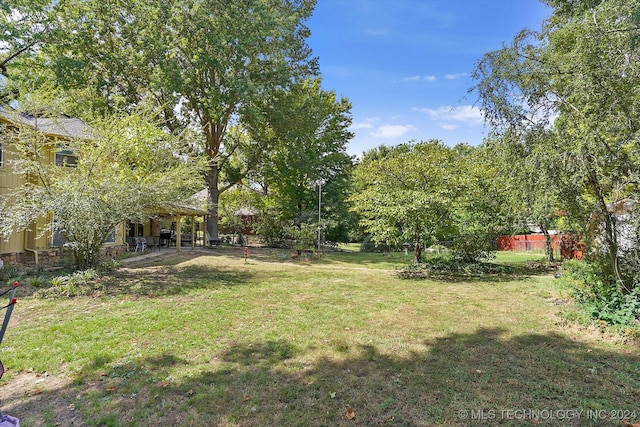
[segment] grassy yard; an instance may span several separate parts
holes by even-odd
[[[351,426],[602,425],[621,426],[623,421],[640,422],[640,343],[565,323],[559,313],[573,308],[552,275],[531,274],[514,276],[462,277],[445,280],[400,280],[392,271],[409,260],[402,254],[329,253],[318,260],[290,260],[281,251],[252,249],[246,264],[240,250],[221,250],[182,253],[132,261],[108,278],[94,285],[93,295],[64,299],[40,299],[22,295],[16,307],[0,355],[8,371],[0,383],[1,411],[20,418],[22,426],[252,426]],[[515,264],[522,261],[513,255],[503,260]]]

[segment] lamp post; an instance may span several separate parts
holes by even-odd
[[[325,182],[325,180],[321,179],[320,179],[316,181],[318,186],[318,240],[318,250],[320,250],[323,254],[323,249],[321,245],[321,208],[322,196],[321,198],[322,190],[322,186]]]

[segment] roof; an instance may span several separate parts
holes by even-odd
[[[179,215],[189,215],[204,216],[209,215],[207,211],[196,206],[186,204],[176,203],[168,203],[164,202],[156,208],[158,214]]]
[[[9,123],[18,123],[29,126],[46,135],[67,138],[91,139],[92,130],[83,120],[60,114],[56,117],[39,117],[29,114],[21,113],[6,105],[0,105],[0,118]]]
[[[167,214],[174,215],[178,214],[183,215],[192,215],[203,216],[208,215],[208,211],[206,209],[206,189],[193,195],[186,200],[179,202],[165,202],[160,204],[157,208],[160,214]]]

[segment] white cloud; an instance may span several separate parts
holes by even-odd
[[[366,117],[363,121],[353,122],[351,126],[350,127],[351,130],[364,129],[369,129],[373,128],[374,124],[379,121],[380,121],[380,117]]]
[[[464,123],[470,126],[475,126],[483,124],[483,115],[479,109],[471,105],[464,105],[459,107],[447,106],[441,106],[435,109],[427,108],[414,108],[413,110],[427,115],[431,119],[439,122],[440,126],[446,129],[453,129],[457,127],[456,123]]]
[[[360,129],[368,129],[373,127],[373,124],[369,122],[355,122],[349,127],[353,130]]]
[[[468,74],[466,73],[455,73],[453,74],[447,74],[446,73],[445,78],[451,80],[457,79],[468,76]]]
[[[417,76],[412,76],[403,78],[404,81],[422,81],[420,80],[429,81],[434,81],[436,80],[436,76],[430,75],[426,75],[422,76],[416,75]]]
[[[370,137],[371,136],[375,138],[396,138],[401,137],[410,132],[417,130],[413,125],[383,125],[378,127],[375,131],[370,133]]]

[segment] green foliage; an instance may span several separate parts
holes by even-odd
[[[514,268],[509,266],[463,259],[446,254],[430,257],[426,257],[422,263],[414,263],[413,265],[405,266],[399,273],[399,277],[406,279],[416,279],[427,278],[437,276],[475,275],[496,274],[511,274],[515,272]]]
[[[108,258],[110,259],[105,259],[99,264],[98,269],[99,273],[102,274],[106,274],[111,273],[115,271],[119,268],[121,267],[121,262],[113,258]]]
[[[639,8],[636,3],[623,0],[574,1],[548,0],[554,12],[539,31],[524,30],[513,39],[512,43],[499,50],[487,53],[479,63],[474,75],[482,109],[497,134],[512,141],[499,147],[506,148],[513,159],[514,175],[525,191],[522,197],[512,192],[520,202],[529,198],[530,210],[519,209],[545,230],[559,222],[558,213],[563,212],[562,224],[572,231],[580,232],[588,247],[588,252],[603,254],[620,288],[631,288],[628,276],[619,262],[620,237],[616,229],[616,219],[609,204],[637,195],[640,165],[637,142],[640,135],[639,106],[640,62],[634,44],[640,32],[637,22]]]
[[[155,112],[142,108],[128,113],[94,120],[89,127],[77,120],[72,124],[79,128],[74,136],[56,144],[37,127],[38,119],[62,127],[68,125],[58,114],[34,118],[34,125],[23,123],[19,117],[14,120],[15,126],[6,129],[5,137],[12,151],[16,153],[16,160],[8,162],[14,174],[27,174],[33,178],[0,198],[0,234],[6,237],[40,222],[39,233],[46,232],[45,221],[53,221],[53,231],[61,234],[67,239],[66,247],[72,251],[76,262],[76,268],[83,269],[100,264],[101,246],[117,226],[127,219],[139,222],[156,213],[159,206],[179,202],[185,199],[200,180],[197,164],[189,162],[188,156],[175,156],[184,141],[160,128]],[[52,154],[62,146],[76,157],[74,167],[63,167],[51,161]],[[32,104],[25,100],[21,107],[27,111],[31,107],[43,107],[39,100]]]
[[[35,294],[38,298],[66,298],[84,295],[89,295],[94,293],[96,289],[95,282],[99,275],[98,271],[93,269],[89,269],[81,271],[77,271],[71,274],[60,276],[56,276],[50,279],[50,286],[46,287],[42,286]]]
[[[315,224],[303,223],[298,226],[288,227],[285,230],[287,237],[295,242],[294,248],[298,250],[309,250],[315,248],[317,243],[317,225]]]
[[[28,274],[27,270],[23,265],[17,264],[13,264],[5,263],[3,267],[0,270],[0,282],[7,284],[12,283],[16,281],[20,281],[24,276]]]
[[[371,236],[366,236],[362,241],[360,245],[359,252],[387,252],[391,250],[391,247],[387,244],[383,242],[379,243],[372,240]]]
[[[601,320],[614,325],[630,325],[640,320],[640,286],[634,287],[630,292],[622,294],[618,292],[615,278],[606,272],[608,266],[606,262],[595,262],[589,263],[582,261],[566,261],[562,267],[562,279],[571,289],[576,302],[592,320]]]
[[[463,262],[469,262],[471,263],[482,260],[489,260],[495,258],[495,241],[488,239],[486,235],[465,233],[458,236],[454,239],[451,249],[451,254],[453,258]]]
[[[415,249],[415,261],[421,260],[421,249],[425,242],[429,243],[445,236],[452,226],[452,202],[458,193],[460,176],[455,173],[456,169],[454,152],[439,141],[433,140],[412,144],[405,144],[395,147],[382,156],[369,155],[356,167],[355,176],[357,192],[351,196],[352,208],[361,218],[361,224],[376,243],[399,244],[405,241],[412,242]]]
[[[98,0],[46,2],[36,0],[1,8],[8,16],[17,8],[29,19],[9,25],[9,29],[35,41],[39,28],[46,37],[38,37],[38,49],[30,49],[13,62],[7,72],[12,82],[26,90],[48,84],[58,88],[72,115],[84,116],[88,110],[99,115],[109,115],[116,111],[129,111],[144,102],[152,102],[162,109],[163,125],[172,133],[189,130],[193,135],[179,153],[197,152],[205,158],[208,170],[202,175],[209,189],[210,220],[207,224],[211,238],[217,238],[219,196],[244,178],[273,148],[268,140],[251,138],[247,130],[266,105],[294,83],[317,74],[317,62],[306,43],[309,31],[303,22],[311,15],[315,2],[311,0],[252,0],[239,2],[167,0],[108,2]],[[12,50],[23,44],[16,37],[9,41]],[[35,15],[42,16],[43,25],[34,25]],[[4,31],[0,38],[10,39],[14,32]]]
[[[448,147],[436,140],[426,142],[410,143],[391,148],[381,147],[366,153],[362,162],[356,166],[354,192],[350,199],[363,227],[371,236],[371,241],[398,247],[405,242],[411,242],[416,263],[421,260],[422,248],[440,241],[459,240],[455,250],[458,256],[467,260],[476,260],[489,254],[493,248],[487,243],[494,239],[501,226],[499,211],[501,198],[489,162],[484,161],[488,156],[488,151],[463,145]]]
[[[262,107],[261,114],[255,116],[249,128],[254,139],[268,142],[271,149],[260,155],[259,168],[248,177],[263,189],[266,204],[286,223],[299,224],[317,220],[319,198],[322,197],[321,218],[323,233],[326,239],[346,241],[351,218],[346,204],[352,160],[346,152],[346,144],[353,134],[348,130],[351,123],[351,104],[345,98],[339,99],[334,92],[322,90],[320,79],[310,79],[292,85],[288,90],[280,91]]]

